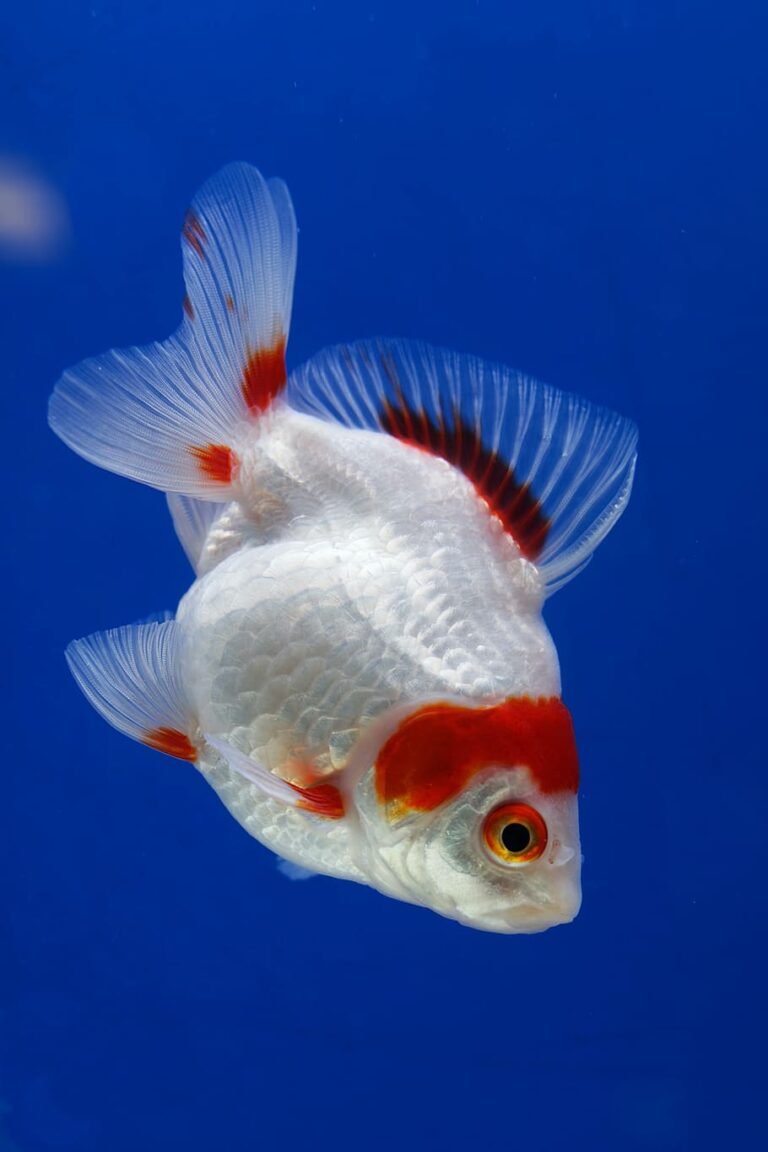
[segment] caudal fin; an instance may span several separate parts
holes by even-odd
[[[265,180],[254,167],[232,163],[207,182],[194,199],[182,229],[185,293],[182,325],[170,339],[144,347],[111,351],[69,369],[57,384],[49,404],[49,423],[56,434],[81,456],[102,467],[160,489],[215,500],[226,500],[238,467],[238,431],[265,411],[286,384],[285,350],[289,329],[296,259],[296,223],[288,190],[280,180]]]

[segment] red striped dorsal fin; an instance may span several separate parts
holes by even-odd
[[[540,555],[551,524],[528,484],[518,481],[514,467],[483,443],[480,429],[470,425],[456,408],[448,417],[441,412],[435,421],[422,409],[412,409],[398,387],[396,401],[385,401],[381,416],[381,425],[384,430],[401,441],[440,457],[461,470],[472,482],[477,493],[515,541],[525,557],[533,561]]]
[[[497,517],[522,554],[537,565],[548,591],[554,591],[581,569],[623,511],[630,496],[636,452],[636,430],[631,421],[513,371],[471,357],[412,342],[382,339],[329,348],[292,373],[285,396],[293,408],[349,427],[389,433],[403,443],[448,461],[469,479],[490,513]]]

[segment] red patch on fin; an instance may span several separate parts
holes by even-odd
[[[183,301],[183,311],[190,320],[194,320],[195,314],[193,305],[188,295],[185,295]]]
[[[321,783],[308,788],[304,788],[294,784],[290,785],[301,798],[296,807],[300,808],[330,819],[338,819],[344,817],[345,811],[343,799],[337,787],[327,783]]]
[[[287,380],[285,362],[285,338],[281,335],[272,347],[259,349],[249,353],[241,382],[241,390],[247,406],[253,413],[264,412],[284,387]]]
[[[228,312],[234,313],[235,309],[234,301],[231,295],[227,294],[225,298],[225,305]]]
[[[190,209],[185,218],[182,230],[182,237],[201,258],[205,257],[203,246],[207,241],[207,236],[197,215]]]
[[[382,364],[396,390],[396,401],[387,400],[379,419],[384,430],[401,441],[440,457],[460,469],[473,484],[478,494],[512,537],[526,558],[533,560],[541,553],[550,527],[550,522],[528,484],[519,482],[511,465],[483,444],[479,431],[464,420],[458,410],[453,411],[450,426],[441,414],[437,424],[422,410],[411,408],[403,396],[397,379],[395,365],[385,357]]]
[[[429,704],[406,718],[383,746],[376,761],[375,778],[378,799],[387,809],[388,818],[393,822],[414,811],[431,811],[462,792],[475,775],[492,767],[528,767],[541,792],[578,791],[578,759],[570,714],[559,698],[517,697],[491,707],[472,708],[443,703]]]
[[[223,484],[231,484],[238,462],[237,455],[230,447],[220,444],[209,444],[204,446],[188,446],[188,450],[197,460],[201,471],[207,478]]]
[[[145,732],[141,742],[148,746],[173,757],[194,762],[198,759],[198,753],[193,744],[185,734],[177,730],[165,727],[161,727]]]

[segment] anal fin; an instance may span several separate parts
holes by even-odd
[[[193,569],[199,572],[201,556],[206,539],[222,510],[220,505],[176,493],[169,493],[166,498],[176,534]]]

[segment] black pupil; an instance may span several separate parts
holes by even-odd
[[[531,843],[531,834],[529,828],[525,825],[521,823],[510,823],[505,826],[501,833],[501,841],[505,849],[512,854],[520,854],[526,851],[529,847]]]

